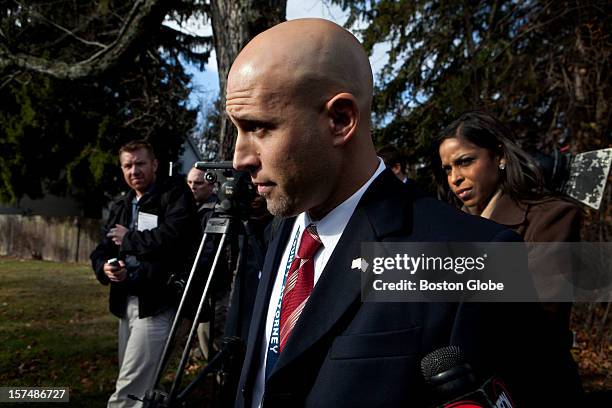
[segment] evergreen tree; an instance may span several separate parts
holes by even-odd
[[[118,56],[108,60],[96,60],[99,51],[109,52],[133,27],[125,26],[141,2],[109,1],[100,2],[32,1],[25,5],[15,1],[3,1],[0,18],[0,98],[2,105],[0,112],[0,201],[15,202],[26,194],[35,199],[49,192],[61,195],[68,193],[81,200],[87,215],[97,215],[108,199],[124,188],[117,165],[117,151],[120,145],[131,139],[141,138],[149,140],[157,150],[161,174],[167,174],[167,162],[176,160],[181,145],[195,125],[196,110],[187,107],[190,77],[185,72],[180,59],[204,64],[212,47],[212,40],[182,33],[160,24],[165,15],[179,20],[193,15],[195,4],[180,3],[172,10],[153,8],[138,26],[141,33],[133,36]]]
[[[463,0],[390,0],[366,1],[332,0],[350,13],[347,27],[365,27],[359,31],[367,50],[371,52],[375,45],[386,43],[389,47],[387,63],[376,79],[374,107],[376,135],[378,144],[393,142],[403,147],[412,155],[413,161],[428,154],[432,137],[463,111],[474,109],[486,109],[510,124],[527,146],[543,150],[568,142],[578,151],[609,146],[611,134],[610,73],[611,44],[609,2],[602,0],[526,0],[522,1],[506,0],[469,1]]]

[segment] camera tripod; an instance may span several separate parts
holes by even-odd
[[[156,370],[152,389],[148,391],[142,400],[144,408],[167,408],[183,406],[185,400],[196,388],[199,383],[205,379],[208,374],[216,372],[221,380],[220,402],[223,407],[233,398],[234,390],[237,384],[237,369],[241,363],[244,348],[242,340],[237,337],[230,337],[222,339],[220,350],[209,360],[206,366],[191,383],[181,390],[180,386],[191,348],[205,304],[211,290],[211,283],[215,274],[218,270],[219,259],[227,241],[231,244],[241,239],[241,243],[235,263],[237,274],[243,269],[241,265],[245,258],[246,247],[246,239],[245,228],[236,216],[225,213],[215,213],[208,221],[178,307],[171,329]],[[170,390],[166,392],[160,389],[160,382],[173,351],[173,345],[182,320],[189,313],[188,306],[190,296],[197,294],[191,293],[194,289],[199,262],[209,238],[214,240],[214,235],[220,235],[220,240],[203,290],[199,298],[198,306],[196,310],[185,346],[182,351],[180,362],[176,370]],[[209,352],[212,355],[214,317],[211,316]],[[214,316],[214,302],[212,302],[212,315]],[[135,399],[140,398],[129,396]]]

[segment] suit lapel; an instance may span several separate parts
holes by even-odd
[[[272,377],[293,361],[329,332],[353,304],[361,301],[361,270],[351,268],[352,260],[361,257],[361,243],[379,241],[385,237],[406,228],[407,222],[409,195],[408,190],[390,171],[386,171],[376,179],[365,193],[348,223],[339,241],[311,295],[270,377]]]
[[[262,270],[256,298],[254,306],[248,343],[245,357],[242,383],[251,385],[257,371],[260,356],[261,344],[265,329],[269,299],[273,288],[280,261],[295,220],[295,217],[283,220],[276,235],[269,246]]]

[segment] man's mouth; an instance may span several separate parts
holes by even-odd
[[[259,195],[265,195],[270,193],[275,184],[270,182],[266,183],[254,183],[257,188],[257,191]]]

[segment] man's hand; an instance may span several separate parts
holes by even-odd
[[[103,267],[104,272],[111,282],[120,282],[126,279],[127,275],[127,270],[126,270],[124,261],[118,260],[120,266],[114,266],[106,262]]]
[[[112,240],[116,245],[120,246],[122,243],[123,238],[125,235],[129,230],[125,227],[119,224],[115,224],[115,227],[110,229],[106,236]]]

